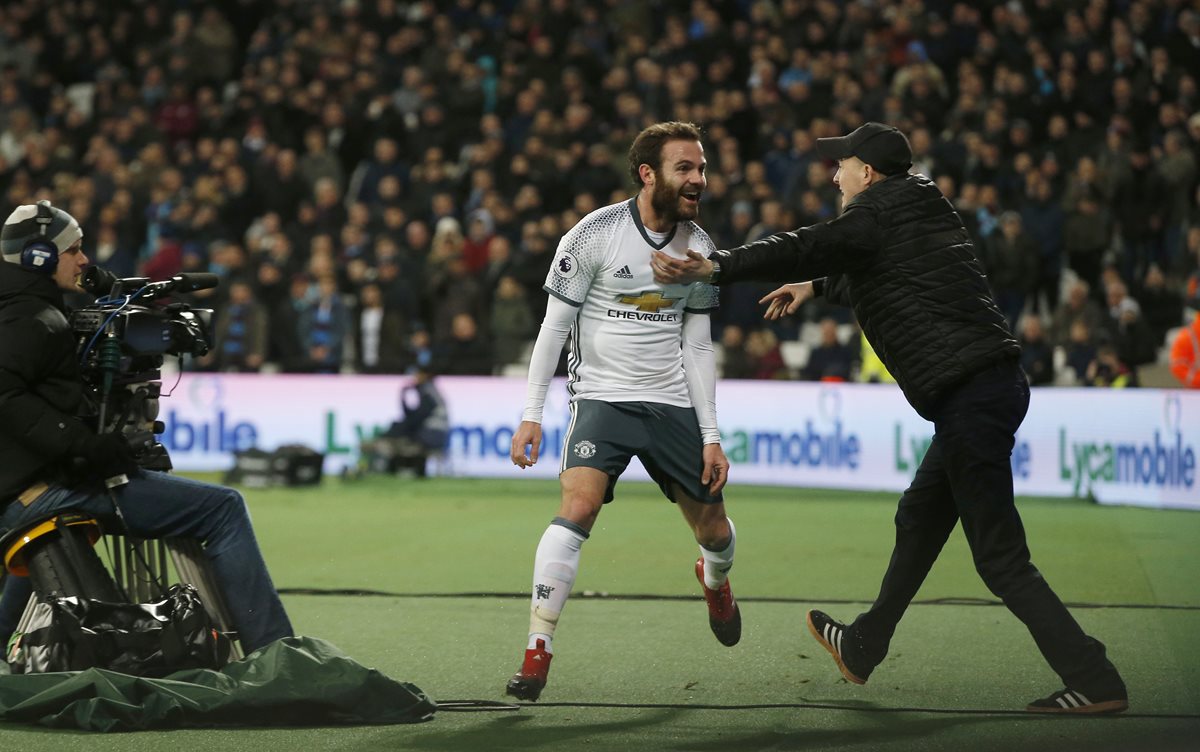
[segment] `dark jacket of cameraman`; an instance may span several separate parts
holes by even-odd
[[[71,458],[95,434],[76,416],[83,395],[77,358],[75,339],[64,310],[63,295],[51,278],[24,270],[13,263],[0,262],[0,509],[36,481],[65,481]]]
[[[834,220],[773,236],[712,257],[721,264],[720,283],[760,278],[814,280],[814,292],[840,304],[852,306],[866,337],[917,412],[926,417],[950,388],[992,365],[1019,357],[1019,346],[992,299],[985,276],[960,217],[933,182],[923,175],[899,174],[873,184],[848,202],[844,212]]]

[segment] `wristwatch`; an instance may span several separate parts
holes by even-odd
[[[721,272],[721,267],[719,262],[715,259],[710,257],[709,260],[712,264],[712,270],[707,279],[707,283],[711,285],[715,285],[719,283]]]

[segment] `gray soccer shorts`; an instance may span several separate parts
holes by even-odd
[[[607,402],[595,400],[579,400],[571,404],[572,419],[565,435],[560,472],[573,467],[592,467],[610,476],[603,503],[613,500],[615,484],[633,456],[637,457],[666,496],[673,501],[672,485],[676,484],[694,499],[703,503],[721,503],[723,494],[711,495],[701,480],[703,469],[703,445],[694,409],[647,402]]]

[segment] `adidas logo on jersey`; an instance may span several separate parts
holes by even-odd
[[[632,279],[633,276],[628,265],[625,265],[620,269],[613,274],[614,278],[628,279]]]

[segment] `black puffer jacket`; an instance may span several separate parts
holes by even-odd
[[[876,183],[852,199],[838,218],[792,232],[782,233],[736,249],[718,252],[721,284],[749,279],[782,282],[815,280],[815,291],[836,302],[852,306],[869,342],[899,384],[909,402],[926,418],[947,390],[987,367],[1019,357],[1019,346],[992,299],[984,273],[960,217],[932,181],[921,175],[897,175]]]
[[[37,480],[62,480],[69,456],[92,434],[91,430],[75,417],[82,398],[82,386],[76,358],[75,340],[64,312],[63,296],[51,278],[24,270],[14,264],[0,261],[0,508]]]

